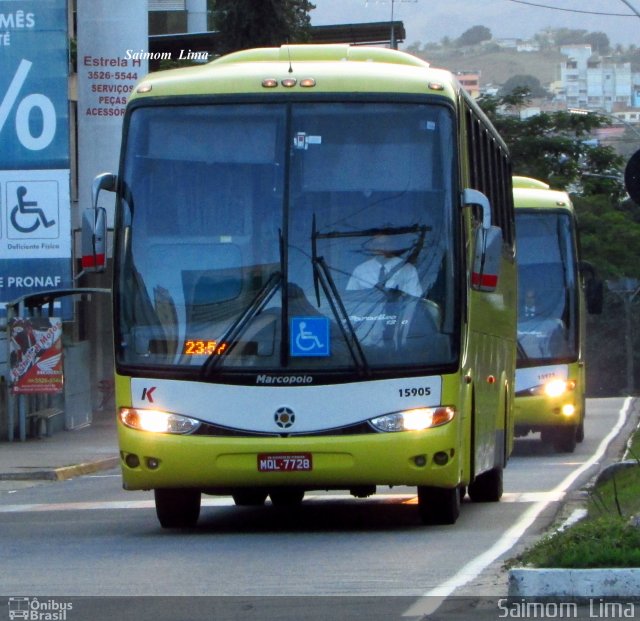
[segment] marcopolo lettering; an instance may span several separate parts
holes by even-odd
[[[256,375],[256,384],[277,385],[301,385],[313,383],[313,376],[308,375],[288,376],[278,376],[262,374]]]

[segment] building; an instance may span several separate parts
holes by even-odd
[[[480,86],[480,79],[481,75],[480,71],[460,71],[456,73],[457,79],[468,94],[473,98],[477,98],[481,95]]]
[[[632,107],[634,101],[632,85],[633,83],[630,63],[620,62],[611,57],[604,57],[592,53],[591,45],[570,45],[561,47],[561,51],[568,59],[560,65],[560,79],[562,86],[559,95],[565,101],[568,108],[579,108],[591,110],[603,110],[609,113]]]

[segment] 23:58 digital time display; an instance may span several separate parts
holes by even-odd
[[[219,342],[215,340],[199,339],[189,339],[184,342],[183,355],[219,355],[225,351],[227,347],[227,344],[223,342]]]

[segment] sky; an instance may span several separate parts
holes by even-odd
[[[394,19],[403,21],[407,35],[404,44],[408,45],[417,42],[439,42],[446,36],[455,39],[468,29],[476,25],[488,26],[495,38],[529,38],[547,27],[581,29],[591,32],[606,32],[612,45],[621,44],[625,46],[632,44],[640,47],[640,18],[628,7],[629,3],[640,14],[640,0],[542,0],[393,0],[350,0],[310,0],[318,7],[310,13],[312,25],[389,21],[393,8]],[[589,14],[588,10],[597,13],[612,13],[616,15]]]

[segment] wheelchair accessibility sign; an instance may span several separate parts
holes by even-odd
[[[60,237],[59,190],[58,182],[54,180],[30,180],[26,181],[10,181],[5,184],[5,211],[7,238],[15,240],[24,239],[56,239]]]
[[[290,342],[290,355],[296,357],[326,357],[330,355],[330,338],[329,319],[325,317],[295,317],[291,319]]]

